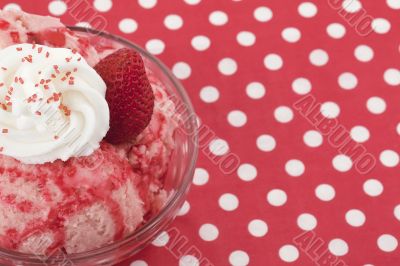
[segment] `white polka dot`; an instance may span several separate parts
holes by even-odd
[[[311,83],[308,79],[300,77],[300,78],[295,79],[292,83],[292,88],[294,92],[300,95],[302,95],[306,94],[310,92],[312,88],[312,84]]]
[[[157,3],[157,0],[138,0],[139,5],[142,7],[146,9],[150,9],[154,7]]]
[[[210,39],[206,36],[200,35],[193,37],[191,41],[191,44],[194,49],[198,51],[204,51],[208,49],[210,47],[211,43]]]
[[[200,186],[204,185],[208,182],[209,178],[209,174],[208,171],[202,168],[196,168],[195,170],[193,182],[196,185]]]
[[[94,6],[97,10],[101,12],[105,12],[109,11],[112,7],[113,4],[111,0],[95,0],[94,2]]]
[[[295,246],[291,245],[283,245],[279,250],[279,257],[285,262],[292,262],[296,261],[299,257],[299,252],[297,248]]]
[[[162,231],[152,243],[154,246],[158,247],[162,247],[168,244],[170,238],[168,233],[166,231]]]
[[[175,64],[172,69],[173,72],[176,77],[183,80],[189,78],[191,74],[191,68],[187,63],[183,62],[179,62]]]
[[[141,260],[137,260],[133,262],[129,265],[132,266],[148,266],[148,265],[145,261]]]
[[[335,39],[339,39],[343,38],[346,33],[346,29],[342,24],[338,23],[332,23],[328,25],[326,30],[329,36]]]
[[[352,161],[350,157],[341,154],[334,157],[334,158],[332,161],[333,166],[337,171],[341,172],[345,172],[349,171],[352,167]]]
[[[331,185],[327,184],[320,184],[315,190],[316,197],[323,201],[330,201],[334,199],[335,195],[335,190]]]
[[[221,11],[213,11],[209,16],[209,20],[212,25],[216,26],[220,26],[225,25],[228,21],[228,16],[225,12]]]
[[[248,96],[249,97],[253,99],[260,99],[265,96],[266,91],[265,87],[262,83],[258,82],[252,82],[248,84],[246,88],[246,92]]]
[[[271,20],[273,16],[273,13],[271,9],[267,7],[262,6],[255,9],[253,15],[256,20],[260,22],[266,22]]]
[[[268,224],[263,221],[259,219],[254,219],[256,220],[252,220],[248,225],[248,230],[252,236],[257,237],[262,237],[266,235],[268,231]]]
[[[283,61],[280,55],[276,54],[268,54],[264,59],[264,64],[266,68],[273,71],[281,69],[283,65]]]
[[[276,145],[276,141],[274,137],[270,135],[260,135],[257,139],[256,143],[259,150],[260,149],[261,151],[268,152],[272,151],[275,149]]]
[[[285,165],[285,171],[286,171],[288,175],[295,177],[301,176],[305,171],[305,167],[303,162],[299,160],[295,159],[291,159],[293,160],[289,160]]]
[[[220,156],[225,155],[229,150],[229,146],[227,142],[225,140],[221,139],[214,139],[214,140],[210,142],[209,147],[210,151],[215,155]]]
[[[317,14],[318,10],[315,4],[314,4],[310,2],[303,2],[305,3],[301,3],[298,8],[298,11],[300,15],[306,18],[310,18],[315,16]]]
[[[309,231],[314,229],[317,225],[317,220],[314,215],[308,213],[304,213],[300,215],[299,215],[297,219],[297,224],[302,230]]]
[[[375,18],[372,22],[371,26],[374,31],[379,34],[385,34],[390,31],[391,26],[390,22],[386,19],[382,18]]]
[[[362,5],[360,1],[356,0],[344,0],[342,4],[343,9],[349,13],[354,13],[359,11],[362,7]]]
[[[124,18],[126,19],[122,19],[119,23],[119,29],[124,33],[128,33],[126,34],[132,33],[136,31],[138,27],[138,25],[136,21],[130,18]]]
[[[203,101],[207,103],[211,103],[216,102],[219,98],[220,94],[218,89],[216,87],[210,86],[205,86],[207,87],[203,87],[200,92],[200,97]]]
[[[391,252],[397,249],[398,245],[398,243],[397,239],[393,236],[389,234],[384,234],[380,236],[377,241],[378,248],[385,252]]]
[[[218,70],[224,75],[232,75],[236,72],[238,67],[236,62],[234,59],[230,58],[225,58],[221,60],[220,60],[218,64]]]
[[[179,260],[179,266],[200,266],[200,264],[199,260],[195,257],[191,255],[184,255],[186,256],[182,256]]]
[[[400,221],[400,204],[398,205],[394,208],[394,215],[396,219]]]
[[[363,189],[366,194],[372,197],[375,197],[381,195],[384,189],[382,183],[378,180],[374,179],[370,179],[366,181],[365,181],[363,185]]]
[[[357,46],[354,52],[354,54],[357,59],[358,60],[362,62],[367,62],[372,60],[374,56],[374,52],[371,47],[370,47],[366,45],[361,45]]]
[[[240,165],[240,166],[237,171],[237,174],[241,180],[246,181],[250,181],[254,180],[257,176],[257,170],[255,166],[251,164],[246,164],[248,163]]]
[[[92,27],[90,23],[88,22],[82,21],[77,23],[76,22],[76,26],[82,27],[85,28],[90,28]]]
[[[8,3],[10,4],[6,4],[3,8],[3,10],[7,11],[12,10],[21,10],[21,6],[15,3]]]
[[[336,256],[342,256],[348,253],[349,249],[347,244],[344,240],[337,238],[338,239],[334,239],[329,242],[328,248],[331,253]]]
[[[165,47],[165,45],[163,41],[158,39],[152,39],[147,42],[145,46],[146,46],[147,51],[155,55],[159,55],[160,54],[164,51]]]
[[[190,205],[188,201],[185,201],[181,208],[180,209],[177,215],[179,216],[183,216],[187,214],[190,210]]]
[[[356,209],[352,209],[347,212],[345,216],[346,222],[350,225],[354,227],[358,227],[362,226],[365,222],[366,218],[364,213],[360,210]]]
[[[236,37],[238,43],[243,46],[250,46],[254,45],[255,41],[256,41],[256,37],[252,32],[246,31],[242,31],[238,33]]]
[[[250,260],[249,256],[248,255],[245,251],[239,250],[232,252],[229,257],[229,261],[232,266],[246,266],[249,264]]]
[[[308,131],[304,134],[303,139],[306,145],[313,148],[318,147],[323,144],[323,137],[320,132],[319,132],[315,130],[312,130]]]
[[[228,113],[227,119],[230,125],[231,125],[234,127],[241,127],[245,125],[247,121],[247,117],[245,113],[239,110],[235,110]]]
[[[166,28],[172,30],[176,30],[180,29],[183,25],[183,20],[179,15],[173,14],[169,14],[171,15],[166,16],[164,20],[164,24]]]
[[[292,27],[288,27],[283,30],[281,34],[283,39],[288,42],[290,43],[294,43],[299,41],[301,37],[301,32],[296,28]]]
[[[238,200],[237,196],[234,195],[229,193],[225,193],[227,194],[223,194],[219,199],[219,205],[223,210],[228,211],[233,211],[238,208],[239,204],[239,200]]]
[[[391,8],[394,9],[400,9],[400,0],[386,0],[387,5]]]
[[[202,1],[200,0],[184,0],[185,2],[186,3],[190,5],[196,5],[200,3]]]
[[[56,0],[58,1],[51,1],[48,6],[49,11],[52,15],[59,16],[63,15],[66,11],[67,10],[67,6],[65,2]]]
[[[348,72],[345,72],[341,74],[338,79],[339,86],[343,89],[347,90],[351,90],[355,88],[357,86],[358,82],[358,80],[356,76],[352,73]]]
[[[340,113],[340,108],[336,103],[332,102],[326,102],[322,104],[320,109],[321,109],[322,116],[323,115],[328,118],[332,119],[338,117]]]
[[[208,242],[216,240],[218,238],[219,232],[218,228],[215,225],[211,224],[204,224],[200,227],[199,231],[199,235],[204,241],[208,241]]]
[[[312,64],[316,66],[323,66],[327,64],[329,60],[329,56],[326,51],[325,51],[321,49],[316,49],[312,51],[309,56],[309,59]]]
[[[376,114],[382,114],[386,109],[386,103],[382,98],[378,97],[372,97],[368,99],[367,104],[367,108],[371,113]]]
[[[287,196],[285,192],[283,190],[279,189],[272,189],[267,195],[267,200],[270,205],[278,207],[279,206],[281,206],[285,204],[287,200]]]
[[[362,126],[356,126],[351,129],[350,134],[353,140],[360,143],[366,142],[369,139],[370,135],[369,131],[366,127]]]
[[[285,106],[281,106],[277,108],[276,108],[274,112],[274,116],[277,121],[281,123],[286,123],[291,122],[294,116],[293,112],[289,107]]]
[[[387,167],[394,167],[398,165],[399,164],[400,158],[398,153],[392,150],[386,150],[380,153],[380,160],[383,165]]]
[[[384,79],[387,84],[392,86],[396,86],[400,85],[400,70],[393,68],[389,68],[391,69],[387,69],[384,73]]]

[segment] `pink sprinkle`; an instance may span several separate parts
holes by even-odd
[[[41,53],[43,49],[44,48],[40,47],[38,49],[38,53]]]
[[[22,48],[21,47],[17,47],[16,50],[18,51],[22,51]]]

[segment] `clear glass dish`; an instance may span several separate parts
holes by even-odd
[[[140,53],[144,60],[147,71],[151,73],[154,82],[160,82],[166,87],[169,94],[177,107],[176,115],[180,117],[181,124],[175,135],[176,149],[171,159],[167,175],[165,181],[165,188],[169,193],[169,197],[166,203],[159,213],[153,217],[133,233],[122,239],[100,248],[86,252],[67,255],[61,252],[55,255],[49,256],[26,254],[0,248],[0,265],[76,265],[74,266],[111,265],[120,262],[139,252],[156,238],[158,234],[164,230],[173,221],[184,201],[192,180],[198,153],[197,124],[197,120],[191,103],[188,96],[180,83],[163,63],[142,48],[120,37],[104,32],[78,27],[71,27],[70,29],[79,34],[88,36],[93,38],[97,41],[111,42],[119,47],[127,47],[135,50]]]

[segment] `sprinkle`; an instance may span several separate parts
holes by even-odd
[[[38,53],[41,53],[43,49],[44,48],[40,47],[38,49]]]
[[[66,74],[67,77],[71,75],[72,74],[69,70]]]
[[[74,49],[72,49],[72,53],[75,54],[77,53],[77,51],[74,47]]]
[[[53,67],[56,73],[59,74],[60,74],[60,72],[57,65],[54,65]]]
[[[2,129],[2,133],[6,134],[7,133],[9,132],[8,129]]]
[[[78,69],[75,67],[73,71],[76,72],[77,72]]]
[[[59,139],[59,138],[56,134],[54,137],[55,140]]]
[[[14,81],[16,83],[18,83],[18,78],[19,77],[15,76]]]
[[[77,59],[77,61],[81,61],[82,57],[81,57]]]
[[[7,102],[7,106],[12,106],[12,102]]]
[[[74,81],[73,80],[69,80],[69,85],[74,85]]]
[[[17,47],[16,49],[17,51],[21,51],[24,50],[20,47]]]
[[[5,147],[0,147],[0,152],[3,152],[4,148]]]
[[[48,79],[44,82],[49,83],[51,82],[51,79]]]
[[[5,98],[6,101],[9,101],[11,99],[10,96],[6,95]]]
[[[8,69],[5,67],[0,67],[5,71]]]
[[[46,56],[47,58],[51,55],[50,54],[49,52],[46,52]]]
[[[36,43],[34,42],[33,41],[32,49],[35,49],[36,47]]]
[[[44,85],[44,89],[47,90],[49,89],[49,86],[48,85]]]
[[[66,62],[70,62],[72,58],[72,57],[67,58],[69,57],[65,58]]]
[[[53,100],[53,97],[49,97],[46,102],[49,103]]]
[[[30,63],[32,63],[33,59],[32,61],[32,55],[30,55],[23,58]]]
[[[50,76],[54,79],[57,77],[55,76],[57,75],[53,74]]]
[[[61,80],[64,81],[68,78],[64,76]]]
[[[41,112],[40,111],[36,111],[35,114],[40,116],[41,114]]]
[[[22,84],[24,84],[24,80],[20,77],[19,78],[19,82]]]
[[[35,83],[35,87],[38,87],[39,86],[38,82],[36,85]]]
[[[39,76],[42,72],[43,71],[38,71]]]
[[[0,83],[0,87],[4,86],[4,83]]]
[[[1,104],[1,106],[3,110],[7,110],[7,106],[5,104]]]

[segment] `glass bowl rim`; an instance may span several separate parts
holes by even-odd
[[[192,139],[194,143],[194,151],[191,155],[190,162],[185,172],[180,186],[176,189],[158,214],[153,217],[137,230],[123,238],[99,248],[84,252],[69,254],[65,256],[73,262],[79,262],[86,259],[91,258],[111,252],[120,247],[130,243],[134,240],[139,242],[164,219],[168,216],[169,212],[176,207],[182,197],[184,197],[191,184],[198,155],[198,127],[196,119],[191,119],[192,125],[194,129]],[[102,31],[85,27],[73,26],[66,26],[71,30],[77,32],[84,32],[106,38],[112,40],[139,51],[159,67],[164,74],[169,78],[179,95],[179,97],[186,106],[190,114],[188,115],[195,115],[194,109],[189,97],[186,92],[183,86],[165,65],[153,55],[138,45],[122,37],[113,34],[106,31]],[[63,260],[66,258],[50,258],[46,256],[31,254],[0,248],[0,258],[25,262],[42,263],[50,259],[54,264]]]

